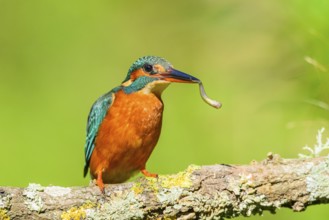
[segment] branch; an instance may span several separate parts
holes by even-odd
[[[107,185],[105,195],[101,194],[97,186],[92,185],[87,187],[64,187],[52,186],[44,187],[37,184],[30,184],[27,188],[7,187],[0,187],[0,219],[61,219],[153,219],[157,218],[188,219],[216,219],[236,217],[240,215],[247,216],[254,214],[261,214],[265,209],[273,213],[278,207],[288,207],[296,211],[303,211],[308,205],[329,203],[329,157],[322,157],[307,159],[282,159],[277,155],[270,154],[267,159],[261,162],[254,162],[250,165],[235,165],[189,166],[187,170],[174,175],[161,176],[157,179],[151,178],[140,178],[134,182],[119,184]]]

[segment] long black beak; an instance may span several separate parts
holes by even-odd
[[[161,73],[158,75],[161,79],[172,82],[189,83],[197,83],[201,82],[200,80],[195,77],[172,68],[170,68],[167,72]]]

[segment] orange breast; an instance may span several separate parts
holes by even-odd
[[[95,147],[90,162],[90,168],[92,176],[96,178],[98,172],[103,172],[103,179],[104,183],[111,183],[122,182],[128,179],[136,171],[145,168],[145,164],[148,159],[158,140],[161,130],[163,106],[162,100],[152,93],[146,94],[139,92],[127,94],[120,90],[115,96],[114,102],[111,106],[99,129],[95,142]]]

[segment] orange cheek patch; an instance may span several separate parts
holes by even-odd
[[[163,66],[162,66],[158,64],[156,64],[155,66],[154,64],[154,69],[158,70],[155,72],[159,73],[162,73],[166,71]]]
[[[141,69],[140,69],[133,71],[131,74],[130,79],[133,80],[134,80],[141,76],[148,76],[150,75],[146,73]]]

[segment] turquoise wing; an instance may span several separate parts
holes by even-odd
[[[84,177],[85,177],[88,171],[91,156],[95,146],[94,144],[98,131],[99,127],[101,124],[107,112],[113,101],[114,94],[122,87],[116,87],[116,88],[107,93],[96,100],[91,109],[88,117],[87,128],[87,133],[85,147],[85,156]]]

